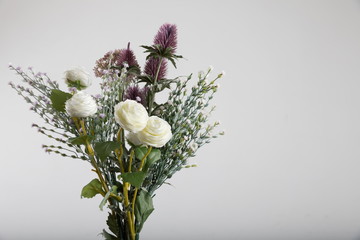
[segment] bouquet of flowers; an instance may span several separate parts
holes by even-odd
[[[83,91],[91,85],[90,75],[82,68],[76,67],[65,72],[64,81],[69,87],[68,91],[62,91],[56,81],[52,81],[45,72],[35,73],[30,66],[27,72],[10,64],[9,68],[17,73],[28,86],[15,85],[11,81],[9,85],[31,105],[30,109],[41,117],[47,125],[32,124],[37,130],[58,143],[54,145],[42,145],[46,152],[58,154],[62,156],[87,161],[91,164],[96,177],[83,187],[80,197],[91,198],[97,195],[103,196],[99,206],[102,211],[106,205],[109,210],[107,221],[108,229],[101,232],[105,239],[137,240],[145,222],[154,209],[153,200],[155,191],[177,172],[184,168],[195,167],[188,164],[188,159],[195,156],[197,149],[224,132],[214,132],[219,122],[209,124],[209,115],[216,107],[208,105],[218,88],[217,80],[225,73],[218,74],[210,80],[211,66],[206,72],[200,71],[194,87],[188,88],[192,75],[186,77],[166,78],[167,69],[170,64],[176,68],[176,61],[182,57],[175,54],[177,47],[177,27],[171,24],[163,24],[157,33],[152,46],[142,46],[147,54],[145,66],[142,70],[129,44],[125,49],[110,51],[97,61],[94,70],[95,76],[101,79],[101,94],[92,96]],[[167,101],[162,103],[155,101],[156,94],[168,94]]]

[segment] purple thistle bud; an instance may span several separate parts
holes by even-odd
[[[33,127],[38,127],[38,125],[34,123],[30,126]]]
[[[34,69],[32,68],[34,67],[30,66],[29,65],[28,70],[32,71]]]
[[[102,120],[103,119],[105,118],[105,114],[104,113],[100,113],[99,116]]]
[[[170,53],[174,53],[177,47],[177,27],[175,26],[177,25],[165,23],[167,24],[163,24],[159,29],[158,32],[154,38],[154,44],[162,45],[161,46],[165,49],[169,47],[172,49]]]
[[[144,72],[148,75],[154,79],[155,79],[159,63],[160,60],[157,58],[152,58],[152,57],[146,62]],[[161,80],[162,79],[166,76],[167,68],[167,63],[164,59],[161,63],[161,65],[157,78],[157,80]]]
[[[46,148],[47,146],[43,144],[42,143],[42,148]]]
[[[139,67],[138,63],[135,56],[133,52],[130,48],[130,41],[126,49],[121,50],[121,54],[119,55],[117,60],[116,63],[117,66],[124,66],[126,62],[126,64],[129,66],[127,67],[132,67],[134,66]]]
[[[148,91],[149,91],[148,87],[140,88],[141,87],[134,85],[136,86],[132,86],[128,87],[125,93],[124,98],[126,100],[134,100],[140,103],[145,106],[146,106],[147,100],[146,102]]]
[[[14,68],[13,67],[12,63],[8,63],[8,67],[10,68]]]
[[[15,86],[13,82],[9,82],[8,84],[12,87],[14,88]]]
[[[21,67],[19,66],[17,67],[16,68],[17,71],[21,71]]]

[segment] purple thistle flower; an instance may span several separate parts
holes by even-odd
[[[167,24],[163,24],[159,29],[158,32],[154,38],[154,44],[156,44],[160,45],[165,49],[169,47],[171,47],[172,48],[171,53],[175,53],[175,51],[177,47],[177,27],[175,26],[177,25],[165,23]]]
[[[160,60],[157,58],[151,58],[153,57],[149,58],[145,65],[144,73],[148,75],[154,79],[155,79],[159,63]],[[167,70],[167,63],[164,59],[161,64],[161,65],[157,79],[158,80],[165,78]]]
[[[125,93],[124,98],[126,100],[134,100],[140,103],[145,106],[146,106],[147,102],[146,100],[149,89],[148,87],[140,88],[141,87],[134,85],[136,86],[132,86],[128,87]]]
[[[139,67],[139,65],[134,54],[132,50],[130,50],[130,43],[129,41],[127,48],[121,50],[121,54],[118,57],[116,63],[117,66],[124,66],[125,63],[127,63],[129,67],[133,67],[134,66]]]

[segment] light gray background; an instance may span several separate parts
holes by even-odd
[[[200,150],[193,161],[200,167],[182,170],[170,181],[175,187],[164,185],[154,199],[156,209],[147,222],[142,233],[143,239],[236,239],[259,240],[263,239],[354,240],[360,239],[360,113],[360,1],[124,1],[26,1],[0,0],[0,102],[1,106],[0,139],[0,240],[85,239],[101,239],[97,235],[105,226],[106,211],[102,212],[98,209],[100,198],[80,199],[80,189],[95,176],[86,162],[44,154],[40,144],[52,142],[29,127],[32,122],[40,122],[38,118],[28,110],[29,106],[7,85],[8,81],[20,82],[19,78],[6,68],[8,62],[25,67],[32,66],[38,71],[47,72],[52,79],[61,81],[63,71],[72,66],[80,65],[91,70],[96,60],[109,50],[125,47],[129,40],[142,66],[145,58],[139,45],[150,44],[159,26],[165,22],[177,23],[179,31],[179,52],[188,60],[180,60],[178,70],[170,70],[170,76],[189,74],[213,65],[216,72],[226,71],[226,77],[220,81],[221,87],[215,100],[218,106],[214,120],[220,119],[227,135]],[[96,79],[90,93],[97,93]]]

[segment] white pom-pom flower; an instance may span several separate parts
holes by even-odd
[[[73,68],[68,70],[64,72],[65,83],[70,87],[75,87],[80,90],[89,87],[91,84],[90,74],[80,67],[75,67]]]
[[[117,104],[114,108],[115,113],[115,119],[118,124],[123,128],[128,131],[133,132],[137,132],[143,130],[145,127],[149,118],[148,114],[144,106],[141,104],[133,100],[127,100]]]
[[[139,139],[138,137],[138,133],[129,132],[126,137],[128,141],[132,144],[136,146],[139,146],[143,144]]]
[[[86,92],[79,91],[66,101],[65,105],[65,109],[68,114],[72,117],[86,117],[94,115],[97,111],[97,106],[96,102],[93,98],[93,97],[85,93]]]
[[[170,140],[172,136],[171,127],[166,121],[156,116],[150,116],[145,128],[137,134],[139,140],[144,144],[150,146],[159,148],[163,146]]]

